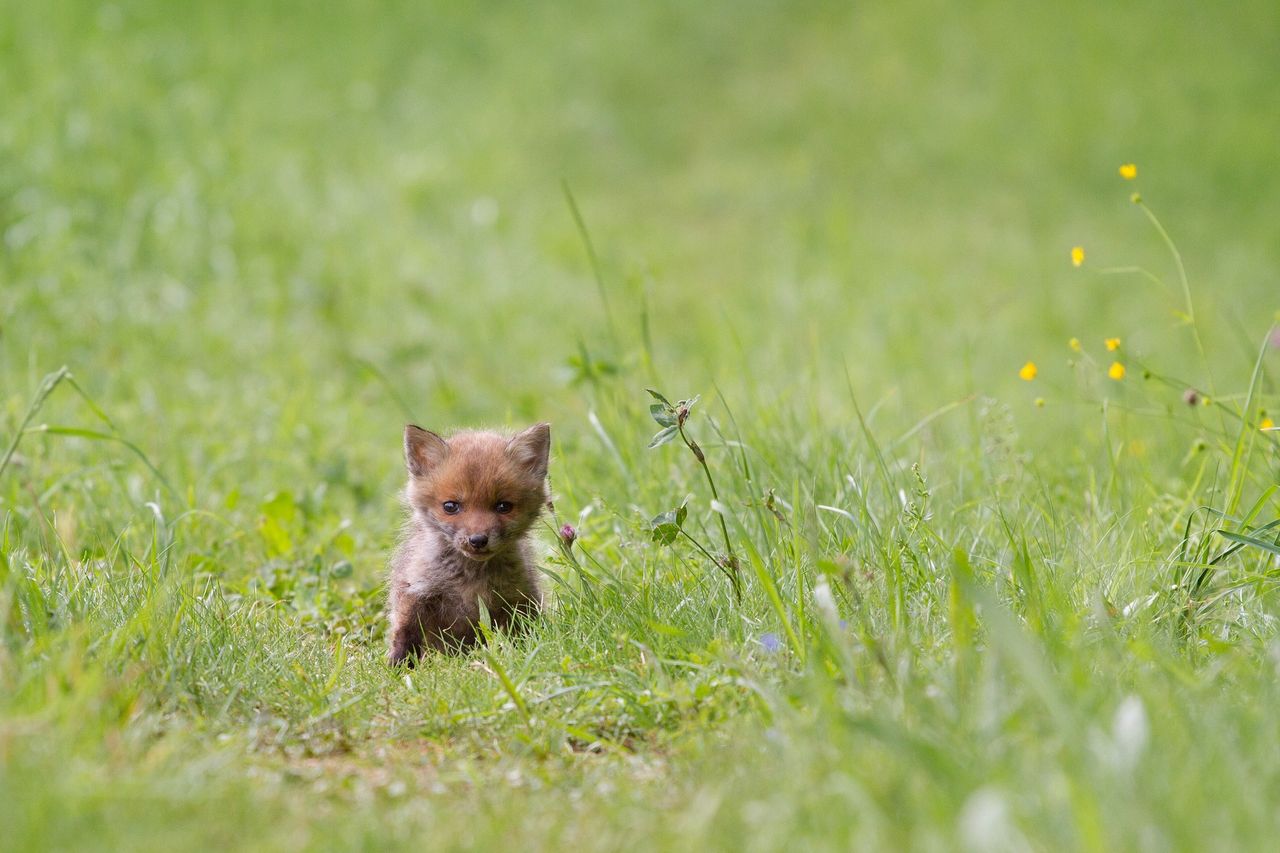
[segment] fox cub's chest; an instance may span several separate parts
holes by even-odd
[[[517,578],[491,577],[482,577],[460,581],[453,590],[454,605],[465,613],[469,622],[479,621],[481,604],[487,610],[496,623],[506,624],[513,609],[526,606],[532,602],[536,594],[524,587]]]

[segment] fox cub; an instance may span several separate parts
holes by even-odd
[[[548,501],[546,480],[550,443],[550,424],[540,423],[510,437],[491,432],[467,431],[445,438],[410,424],[403,433],[408,481],[404,496],[410,516],[391,566],[388,601],[390,664],[415,658],[428,648],[440,651],[463,651],[476,643],[481,601],[497,627],[508,628],[516,616],[531,617],[541,609],[542,595],[526,535]]]

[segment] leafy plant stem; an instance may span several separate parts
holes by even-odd
[[[716,514],[726,550],[724,568],[731,581],[736,601],[741,601],[741,583],[739,573],[739,561],[733,548],[725,520],[723,514],[717,510]],[[706,461],[704,453],[698,444],[687,435],[683,428],[683,423],[678,422],[677,427],[680,437],[696,458],[706,477],[714,501],[719,504],[719,497],[713,476]]]

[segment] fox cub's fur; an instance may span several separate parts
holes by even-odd
[[[542,595],[526,536],[548,500],[546,480],[550,442],[550,425],[542,422],[511,437],[491,432],[467,431],[445,438],[411,424],[405,428],[404,447],[409,476],[404,499],[411,514],[391,566],[388,603],[390,663],[411,660],[428,648],[443,651],[463,650],[476,643],[481,601],[497,627],[507,628],[516,616],[531,617],[541,609]]]

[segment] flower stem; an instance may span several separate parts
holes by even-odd
[[[736,601],[741,602],[741,585],[738,559],[734,551],[723,514],[717,508],[716,513],[726,549],[726,555],[724,563],[724,569],[730,578]],[[683,428],[683,423],[677,421],[677,427],[680,437],[696,458],[705,474],[713,499],[719,504],[718,491],[703,452],[699,445],[687,436]]]
[[[1138,199],[1137,204],[1155,228],[1169,250],[1175,263],[1183,293],[1186,314],[1199,355],[1205,368],[1210,393],[1216,396],[1216,389],[1213,382],[1204,345],[1199,330],[1187,274],[1180,252],[1173,240],[1156,215],[1144,201]]]

